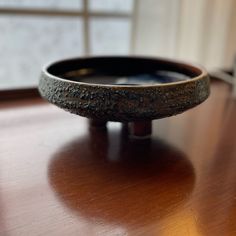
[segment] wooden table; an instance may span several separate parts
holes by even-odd
[[[154,122],[153,138],[149,141],[131,140],[127,137],[127,130],[118,123],[110,123],[107,130],[88,129],[86,119],[65,112],[39,99],[25,100],[14,102],[1,102],[0,107],[0,236],[69,235],[162,235],[166,236],[203,235],[236,235],[236,104],[230,97],[230,88],[222,82],[213,82],[211,97],[203,104],[181,115]]]

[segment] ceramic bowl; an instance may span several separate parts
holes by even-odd
[[[42,97],[46,99],[51,103],[69,112],[95,120],[126,122],[137,121],[143,121],[163,118],[181,113],[203,102],[209,95],[209,80],[207,72],[203,68],[189,64],[168,60],[156,58],[128,57],[92,57],[88,58],[78,58],[59,61],[48,65],[42,71],[39,86],[39,90]]]

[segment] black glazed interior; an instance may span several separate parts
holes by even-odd
[[[133,57],[94,57],[90,58],[84,58],[61,61],[53,64],[47,68],[47,72],[55,76],[72,81],[76,81],[85,83],[100,84],[132,85],[153,84],[168,83],[186,80],[199,76],[202,72],[201,70],[193,66],[175,62],[157,59]]]

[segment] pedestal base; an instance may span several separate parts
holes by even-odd
[[[137,138],[145,139],[146,138],[150,138],[150,137],[152,133],[152,121],[137,121],[129,123],[129,133],[132,137]]]
[[[89,119],[89,123],[90,127],[95,128],[106,128],[107,121],[96,119]]]
[[[128,123],[128,132],[129,135],[134,138],[138,138],[143,139],[148,138],[151,136],[152,132],[152,121],[134,121],[136,122],[132,122]],[[105,121],[97,119],[89,119],[89,123],[90,127],[95,128],[106,128],[107,121]],[[127,124],[127,123],[122,123],[126,126]]]

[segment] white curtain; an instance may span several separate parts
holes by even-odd
[[[197,63],[204,65],[209,70],[220,68],[227,68],[232,66],[234,57],[236,53],[236,0],[144,0],[135,0],[132,39],[132,54],[147,55],[174,58]]]

